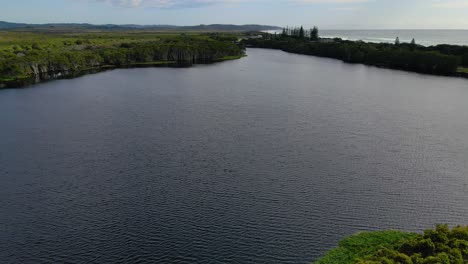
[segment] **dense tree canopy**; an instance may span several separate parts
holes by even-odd
[[[461,226],[454,227],[451,231],[447,225],[438,225],[435,230],[426,230],[423,234],[407,240],[404,243],[397,247],[384,248],[379,250],[371,256],[365,257],[357,260],[356,264],[445,264],[461,264],[468,263],[468,226],[463,227]]]
[[[54,74],[60,73],[60,75],[78,73],[90,69],[104,67],[123,67],[139,65],[160,64],[166,63],[190,65],[194,63],[204,63],[242,56],[243,52],[242,48],[234,43],[235,37],[227,35],[197,35],[175,34],[168,35],[158,34],[125,34],[121,33],[91,34],[73,36],[65,35],[49,35],[35,34],[13,35],[16,33],[7,33],[13,36],[10,42],[4,44],[4,49],[0,41],[0,84],[8,82],[19,86],[23,80],[34,78],[53,78]]]
[[[310,39],[301,39],[295,35],[296,30],[287,28],[279,38],[253,39],[246,42],[249,46],[265,48],[280,49],[288,52],[340,59],[346,62],[355,63],[360,63],[377,66],[431,74],[447,75],[451,75],[456,73],[459,66],[468,64],[468,51],[464,47],[454,46],[448,46],[424,47],[408,43],[401,43],[397,45],[384,43],[367,43],[359,41],[346,41],[339,39],[333,39],[314,41]]]
[[[468,226],[458,226],[451,229],[446,225],[438,225],[435,229],[426,230],[423,234],[411,233],[390,230],[386,231],[368,232],[359,233],[344,239],[340,242],[338,247],[329,251],[324,257],[315,262],[315,264],[464,264],[468,263]]]

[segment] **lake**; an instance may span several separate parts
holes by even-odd
[[[54,81],[23,89],[0,90],[0,259],[6,263],[70,262],[75,263],[114,263],[133,262],[182,263],[308,263],[318,258],[345,236],[364,230],[398,229],[416,231],[434,227],[436,223],[467,224],[468,213],[468,79],[439,77],[343,63],[335,60],[292,54],[274,50],[248,49],[246,59],[186,68],[119,69],[69,80]]]

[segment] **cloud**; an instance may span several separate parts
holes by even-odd
[[[450,8],[454,9],[461,8],[468,8],[468,1],[464,0],[435,0],[434,2],[433,0],[432,6],[438,8]]]
[[[111,4],[116,6],[133,8],[140,7],[166,8],[181,7],[199,7],[216,4],[229,3],[249,2],[253,2],[256,0],[194,0],[87,0],[94,2],[101,2]]]
[[[116,6],[133,8],[140,7],[166,8],[187,7],[201,7],[210,5],[232,3],[256,3],[260,2],[269,3],[265,0],[74,0],[77,1],[84,1],[99,2],[111,4]],[[372,1],[374,0],[277,0],[280,2],[288,3],[315,4],[342,4],[363,3]]]
[[[364,3],[372,1],[370,0],[296,0],[296,2],[304,3],[317,4],[345,4],[360,3]]]

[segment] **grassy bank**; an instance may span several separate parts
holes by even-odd
[[[351,236],[340,241],[338,247],[330,251],[322,258],[314,264],[350,264],[355,263],[356,260],[367,256],[371,256],[380,249],[401,245],[405,239],[414,238],[417,234],[403,232],[399,231],[389,230],[390,231],[367,232],[362,232]]]
[[[241,58],[244,54],[243,49],[232,41],[238,38],[236,34],[212,34],[140,32],[83,32],[79,33],[33,32],[0,32],[0,87],[15,87],[34,82],[77,75],[90,70],[126,67],[141,67],[171,65],[181,65],[188,66],[194,63],[206,63]]]
[[[468,263],[468,226],[463,227],[459,226],[451,229],[446,225],[438,225],[435,229],[427,230],[422,234],[393,231],[363,232],[346,238],[339,243],[338,247],[329,251],[325,256],[313,264],[415,264],[461,264]]]

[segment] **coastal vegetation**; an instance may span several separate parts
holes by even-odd
[[[446,225],[437,225],[435,229],[425,230],[423,234],[411,233],[391,230],[387,231],[369,232],[362,232],[344,239],[340,242],[338,247],[330,251],[322,258],[315,262],[315,264],[437,264],[461,264],[468,263],[468,226],[458,226],[451,229]]]
[[[339,59],[351,63],[357,63],[424,73],[442,75],[468,76],[468,46],[442,45],[427,47],[421,46],[414,40],[410,43],[403,43],[397,38],[394,43],[367,43],[359,41],[348,41],[340,39],[321,39],[317,27],[307,29],[300,27],[284,28],[280,34],[261,33],[263,37],[258,38],[260,33],[254,33],[252,37],[246,37],[240,44],[236,41],[245,34],[228,32],[219,33],[209,32],[185,32],[173,31],[165,32],[133,29],[129,30],[101,30],[94,28],[88,30],[66,31],[62,25],[55,25],[51,30],[45,28],[41,30],[22,28],[5,31],[0,31],[0,88],[9,87],[17,87],[50,79],[70,77],[111,68],[157,66],[189,66],[195,63],[208,63],[241,58],[244,54],[243,46],[277,49],[294,53]]]
[[[294,53],[339,59],[346,62],[353,63],[359,63],[381,67],[439,75],[456,75],[460,73],[458,70],[460,66],[468,67],[468,47],[464,46],[446,45],[440,45],[429,47],[417,45],[415,40],[410,43],[401,43],[398,37],[394,43],[368,43],[360,41],[348,41],[337,38],[333,39],[322,39],[318,37],[318,30],[315,26],[312,30],[306,30],[301,27],[297,28],[285,28],[281,34],[265,34],[263,39],[249,39],[245,41],[245,45],[253,47],[276,49]]]
[[[244,49],[233,41],[237,39],[236,34],[224,33],[217,34],[199,33],[165,33],[143,32],[100,32],[60,33],[48,32],[44,33],[30,32],[0,32],[0,87],[15,87],[44,80],[59,78],[81,74],[87,71],[96,71],[101,69],[121,67],[135,67],[165,65],[180,65],[189,66],[195,63],[207,63],[238,58],[244,55]]]

